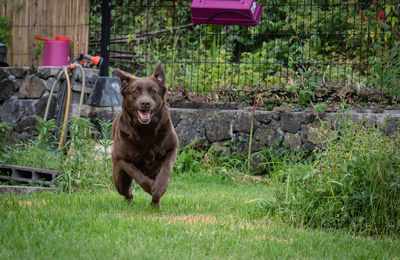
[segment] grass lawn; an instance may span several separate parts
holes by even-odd
[[[161,210],[153,209],[150,205],[151,197],[138,188],[134,193],[133,203],[127,203],[113,190],[97,190],[92,193],[88,192],[64,193],[59,194],[47,193],[19,196],[11,194],[0,195],[0,259],[170,259],[202,259],[206,258],[219,259],[279,259],[283,258],[330,259],[386,259],[400,258],[400,240],[386,237],[382,238],[356,237],[343,231],[326,231],[297,228],[285,224],[276,219],[265,217],[257,203],[250,200],[268,198],[271,194],[271,188],[268,184],[243,183],[203,175],[201,176],[173,176],[168,191],[163,197]]]

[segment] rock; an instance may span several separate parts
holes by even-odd
[[[241,112],[243,113],[238,113],[236,119],[234,120],[233,127],[233,132],[242,132],[248,134],[250,133],[251,127],[252,116],[252,112]],[[253,124],[253,131],[259,127],[260,123],[254,118]]]
[[[37,114],[36,107],[36,103],[40,102],[39,101],[38,99],[23,99],[19,101],[23,104],[22,105],[24,112],[23,114],[24,116],[29,115],[33,115]]]
[[[386,134],[389,136],[395,135],[395,134],[400,132],[400,117],[396,116],[391,116],[393,117],[389,117],[386,121]]]
[[[90,84],[94,85],[99,77],[99,70],[95,69],[84,68],[85,78],[86,84]],[[81,70],[78,68],[76,68],[73,75],[73,79],[76,81],[81,83],[82,81],[82,77]]]
[[[53,77],[50,77],[46,80],[45,85],[47,90],[50,91],[51,91],[52,88],[54,83],[57,80]],[[60,91],[61,87],[61,81],[60,81],[55,85],[54,89],[54,93],[56,93]]]
[[[15,77],[12,75],[8,75],[10,76],[6,78],[1,81],[0,82],[0,104],[7,100],[12,96],[15,94],[18,89],[18,88]]]
[[[299,151],[301,149],[302,145],[302,139],[300,134],[298,134],[286,133],[282,146],[290,148],[295,151]]]
[[[297,116],[294,117],[297,118],[299,122],[303,124],[307,124],[311,123],[315,121],[315,115],[311,113],[303,112],[299,112],[297,113],[293,113]]]
[[[321,119],[330,123],[330,124],[335,130],[337,126],[336,122],[338,118],[339,114],[340,113],[325,113]]]
[[[293,114],[285,113],[281,115],[281,125],[283,130],[285,131],[293,134],[298,132],[300,130],[301,126],[301,124],[299,120]]]
[[[79,96],[82,90],[82,84],[80,83],[73,83],[72,85],[72,89],[74,92],[78,92],[79,94]],[[93,90],[92,88],[87,88],[85,85],[85,88],[84,93],[87,94],[91,94]]]
[[[400,115],[400,110],[383,110],[383,112],[381,113],[386,114],[393,114]]]
[[[264,124],[269,124],[271,121],[273,117],[273,113],[268,111],[256,111],[255,115],[255,119],[260,122]]]
[[[95,109],[90,112],[89,117],[93,123],[97,124],[97,122],[95,121],[100,120],[106,122],[112,122],[114,119],[114,112],[109,109],[102,108],[98,109]],[[75,105],[76,109],[78,109],[78,104]],[[76,115],[77,112],[73,113]]]
[[[58,74],[62,69],[58,67],[46,66],[41,66],[37,68],[37,76],[43,79],[47,79],[46,80],[50,77],[56,77]],[[62,78],[65,79],[65,76]]]
[[[12,82],[16,82],[16,77],[14,75],[10,75],[7,79],[7,80]]]
[[[231,146],[231,151],[234,152],[236,151],[240,153],[244,153],[247,154],[249,149],[249,145],[250,135],[239,132],[233,138],[233,143]],[[253,137],[251,151],[251,152],[255,152],[259,151],[264,147]]]
[[[277,129],[270,125],[263,125],[257,129],[254,135],[255,140],[260,141],[260,142],[265,144],[268,146],[273,146],[279,143],[280,139],[283,137],[283,133],[278,129]]]
[[[322,143],[330,138],[332,138],[333,134],[331,128],[316,128],[309,125],[307,127],[307,135],[306,140],[315,145],[320,146]]]
[[[180,121],[181,121],[181,117],[180,113],[176,110],[172,109],[170,109],[170,115],[173,126],[176,128]]]
[[[31,69],[32,68],[26,67],[11,67],[9,68],[12,75],[13,74],[16,78],[20,79],[24,79],[29,73]]]
[[[322,139],[322,135],[319,131],[318,129],[308,126],[307,127],[307,140],[312,143],[312,144],[317,145],[321,144]]]
[[[42,117],[43,119],[49,96],[49,93],[45,93],[35,104],[35,110],[38,116]],[[57,94],[53,94],[50,105],[47,119],[54,119],[56,118],[56,114],[58,110],[58,96]]]
[[[233,136],[232,129],[231,121],[229,117],[230,116],[219,116],[219,114],[217,110],[216,112],[210,113],[210,116],[207,116],[206,122],[205,124],[205,128],[207,140],[211,143],[219,141],[229,140],[232,139],[232,134]]]
[[[8,78],[11,74],[10,69],[9,67],[0,67],[0,81],[1,81]]]
[[[236,110],[238,107],[237,103],[229,102],[231,103],[219,102],[201,102],[197,101],[181,100],[177,100],[175,101],[171,101],[170,105],[175,108],[196,109],[209,109],[230,110]]]
[[[44,81],[36,76],[30,76],[22,85],[19,90],[19,92],[18,97],[22,99],[29,98],[29,99],[34,98],[40,98],[45,90],[46,86],[45,81]]]
[[[93,69],[84,68],[85,76],[85,93],[91,94],[93,91],[96,83],[99,77],[99,70]],[[76,91],[81,92],[82,82],[81,72],[80,69],[75,69],[73,76],[73,78],[75,82],[75,84],[73,84],[74,91]]]
[[[38,121],[34,115],[30,115],[28,116],[24,116],[15,124],[14,129],[18,132],[24,132],[24,131],[30,134],[34,134],[38,132],[37,131],[35,127],[39,125]]]
[[[91,118],[93,121],[96,117],[103,121],[113,121],[114,119],[118,114],[121,110],[121,107],[118,106],[114,107],[96,107],[88,105],[83,104],[81,108],[81,117],[87,118]],[[79,104],[71,104],[71,108],[70,113],[73,115],[77,115],[77,111],[79,106]]]
[[[365,123],[367,127],[378,127],[378,120],[376,116],[376,114],[369,114],[365,119]]]
[[[3,103],[1,111],[0,118],[2,122],[10,122],[14,125],[22,116],[24,112],[23,102],[18,99],[17,96],[12,96],[12,97]]]
[[[315,149],[316,145],[306,140],[303,140],[302,148],[301,150],[309,151],[313,151]]]
[[[205,141],[207,140],[205,135],[206,133],[204,123],[195,111],[191,112],[188,111],[190,110],[186,110],[185,109],[186,113],[181,115],[182,119],[176,127],[175,129],[177,134],[180,141],[180,147],[183,147],[189,144],[196,139],[201,141]]]

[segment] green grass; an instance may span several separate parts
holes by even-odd
[[[266,207],[271,213],[284,219],[289,223],[305,225],[312,227],[334,228],[351,230],[358,234],[376,235],[383,234],[400,234],[400,136],[387,136],[378,129],[364,127],[350,122],[344,116],[337,119],[342,121],[339,130],[331,133],[324,142],[323,147],[313,152],[314,160],[289,164],[287,168],[280,171],[274,171],[271,176],[275,183],[280,183],[275,190],[274,199],[265,203]]]
[[[135,190],[133,203],[128,203],[113,190],[98,189],[93,193],[87,192],[63,193],[57,194],[47,193],[19,196],[12,194],[0,195],[0,259],[167,259],[221,259],[279,259],[283,258],[332,259],[345,259],[349,258],[366,259],[383,258],[392,259],[400,257],[400,239],[384,236],[375,239],[368,237],[357,237],[343,231],[334,231],[297,228],[282,223],[279,219],[266,217],[261,207],[257,204],[257,199],[269,199],[273,192],[271,186],[265,183],[253,183],[226,179],[216,176],[190,174],[172,176],[169,188],[162,200],[162,210],[157,210],[150,206],[150,197],[140,189]]]

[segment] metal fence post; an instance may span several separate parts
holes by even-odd
[[[108,77],[109,68],[109,64],[110,40],[110,33],[111,11],[111,0],[102,0],[102,14],[101,35],[101,57],[103,58],[103,62],[101,67],[100,70],[100,76]]]

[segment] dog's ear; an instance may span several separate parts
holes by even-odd
[[[127,72],[121,70],[117,68],[114,71],[115,76],[119,77],[121,81],[121,84],[120,91],[122,95],[124,94],[128,86],[130,81],[134,80],[134,77],[130,74]]]
[[[165,73],[161,65],[161,61],[158,61],[157,67],[156,67],[154,72],[152,76],[156,79],[156,81],[160,83],[163,86],[165,86]]]

